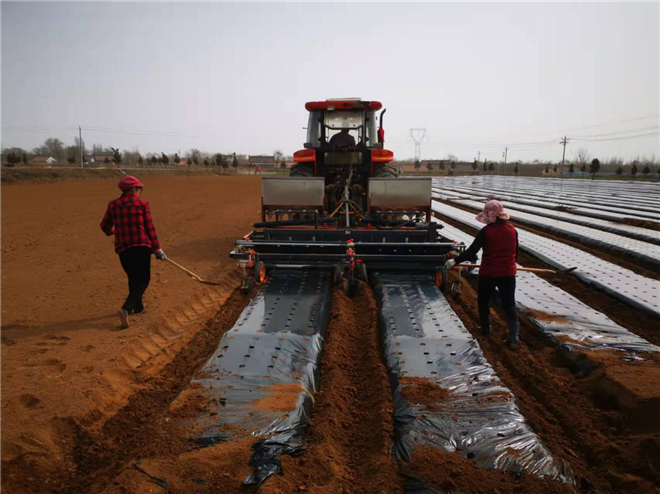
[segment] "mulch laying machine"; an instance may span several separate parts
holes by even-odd
[[[256,282],[263,282],[272,268],[312,268],[333,270],[336,283],[343,280],[348,295],[356,293],[362,280],[366,282],[370,271],[435,272],[436,283],[444,292],[447,282],[447,274],[443,267],[446,260],[464,250],[465,246],[441,237],[441,224],[432,221],[432,179],[428,177],[400,177],[391,151],[384,149],[383,110],[376,128],[376,111],[382,108],[381,103],[357,98],[306,103],[306,109],[310,112],[307,137],[304,149],[295,153],[289,177],[263,176],[261,184],[261,221],[254,224],[254,230],[239,240],[230,255],[237,260],[244,273],[242,288],[249,292]],[[342,143],[332,137],[339,133],[345,134]]]

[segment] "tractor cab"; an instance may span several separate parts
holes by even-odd
[[[375,101],[364,101],[359,98],[341,98],[306,103],[305,107],[309,113],[306,142],[303,149],[294,153],[294,164],[290,173],[290,177],[324,177],[326,204],[329,210],[341,203],[346,191],[355,205],[362,213],[367,209],[368,181],[372,177],[393,178],[398,176],[398,169],[391,163],[395,157],[391,151],[384,149],[383,110],[378,117],[377,112],[382,109],[382,103]]]
[[[343,131],[352,137],[355,143],[352,147],[361,149],[376,148],[382,149],[383,143],[379,140],[376,111],[383,106],[378,102],[363,102],[356,98],[354,99],[328,100],[321,102],[311,102],[306,104],[306,109],[310,112],[307,129],[307,139],[304,145],[305,149],[334,150],[333,148],[351,146],[336,146],[331,144],[333,139]]]

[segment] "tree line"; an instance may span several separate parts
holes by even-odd
[[[196,165],[215,166],[225,169],[232,167],[236,169],[243,162],[247,160],[246,155],[236,154],[208,153],[192,147],[181,156],[177,153],[169,154],[162,152],[149,152],[143,155],[136,149],[120,151],[118,148],[106,147],[100,144],[94,144],[90,150],[82,142],[82,153],[84,164],[120,164],[153,165],[186,164],[190,166]],[[20,163],[26,165],[36,156],[52,157],[60,163],[66,162],[73,165],[80,165],[81,151],[81,144],[76,137],[73,146],[67,146],[61,139],[51,137],[46,139],[43,144],[34,148],[30,151],[17,147],[10,147],[2,149],[2,162],[14,166]],[[285,160],[292,158],[285,156],[280,149],[273,152],[274,159],[282,168],[286,167]]]

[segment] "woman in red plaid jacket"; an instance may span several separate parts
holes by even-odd
[[[115,234],[115,250],[119,256],[121,264],[128,277],[129,294],[125,302],[119,311],[122,328],[129,328],[129,315],[142,313],[145,309],[142,298],[150,282],[150,265],[152,252],[160,260],[167,258],[160,246],[150,212],[149,204],[139,197],[144,186],[135,176],[126,176],[117,184],[123,195],[109,203],[101,224],[101,228],[107,236]]]

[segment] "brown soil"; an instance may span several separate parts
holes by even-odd
[[[631,218],[623,218],[619,220],[618,219],[618,223],[644,228],[657,231],[660,231],[660,222],[656,222],[651,220],[646,220]]]
[[[233,291],[239,283],[237,270],[227,255],[235,239],[247,233],[259,207],[259,177],[211,177],[146,177],[143,197],[150,202],[163,248],[169,256],[208,278],[222,281],[222,286],[211,288],[194,282],[170,265],[152,262],[152,282],[146,294],[147,312],[131,319],[131,328],[121,332],[116,312],[126,294],[126,278],[113,251],[112,239],[103,235],[98,225],[108,202],[118,195],[115,179],[47,184],[20,184],[2,188],[2,414],[2,492],[79,491],[112,475],[124,463],[159,444],[141,440],[155,417],[162,413],[199,365],[204,362],[248,299]],[[248,211],[237,220],[235,210]]]
[[[266,392],[266,397],[255,402],[254,406],[259,410],[272,411],[279,411],[286,412],[295,408],[298,397],[302,389],[301,385],[297,383],[280,383],[267,388]]]
[[[187,452],[182,454],[142,460],[127,468],[110,483],[102,492],[108,494],[187,493],[194,494],[246,492],[252,491],[241,489],[241,483],[253,470],[247,464],[252,454],[251,447],[255,438],[246,438],[239,440]]]
[[[430,487],[442,489],[447,492],[479,493],[490,494],[495,492],[506,493],[514,492],[531,493],[570,493],[574,491],[572,486],[555,481],[528,476],[524,476],[519,478],[501,470],[480,468],[473,462],[459,454],[444,452],[438,449],[429,447],[421,447],[414,450],[410,464],[406,465],[404,473],[412,477],[422,477]]]
[[[571,208],[564,206],[556,206],[552,209],[563,212],[571,212],[572,208]]]
[[[118,180],[125,175],[112,165],[108,169],[86,168],[47,169],[42,167],[26,168],[2,168],[1,179],[2,185],[7,185],[31,183],[48,183],[64,181],[96,180],[112,178]],[[200,175],[221,175],[234,174],[234,171],[225,171],[216,168],[172,166],[168,168],[137,167],[122,167],[128,174],[138,176],[142,178],[158,176],[175,176],[180,177]]]
[[[397,463],[388,456],[393,435],[392,400],[387,371],[382,361],[377,324],[377,309],[372,293],[365,288],[356,299],[351,300],[340,290],[334,292],[331,321],[327,330],[321,363],[321,388],[316,398],[304,455],[296,458],[285,456],[281,459],[284,475],[271,478],[262,487],[263,493],[281,493],[302,492],[323,493],[358,492],[399,493],[403,491],[402,478],[397,475]]]
[[[521,346],[517,352],[509,351],[504,341],[508,331],[502,315],[497,310],[491,313],[492,337],[483,337],[479,331],[478,314],[476,303],[476,282],[471,280],[464,284],[460,301],[448,300],[469,331],[477,338],[486,357],[507,387],[512,391],[521,412],[532,428],[549,448],[553,455],[568,462],[576,477],[578,489],[584,492],[654,492],[660,480],[660,437],[657,432],[643,433],[633,431],[630,413],[601,391],[600,385],[608,367],[602,363],[589,374],[573,375],[556,351],[525,318],[521,318]],[[638,362],[622,362],[619,357],[612,365],[627,367],[636,366]],[[598,355],[602,352],[591,352]]]
[[[568,322],[565,318],[547,313],[542,311],[537,310],[533,310],[525,310],[524,313],[530,317],[536,319],[540,321],[555,322]]]
[[[657,319],[646,313],[631,307],[603,291],[584,283],[574,276],[570,275],[543,273],[536,273],[537,275],[572,295],[594,309],[606,315],[615,322],[626,329],[656,345],[660,346],[660,331]],[[554,269],[553,267],[541,261],[530,254],[520,251],[518,259],[519,264],[529,267],[547,269]],[[441,215],[441,220],[471,235],[476,235],[476,230]],[[612,259],[607,259],[611,262],[616,262]]]
[[[401,392],[402,397],[409,403],[413,405],[421,405],[430,410],[435,410],[439,409],[449,396],[449,392],[435,383],[426,378],[416,377],[402,377],[399,382],[403,385]]]

